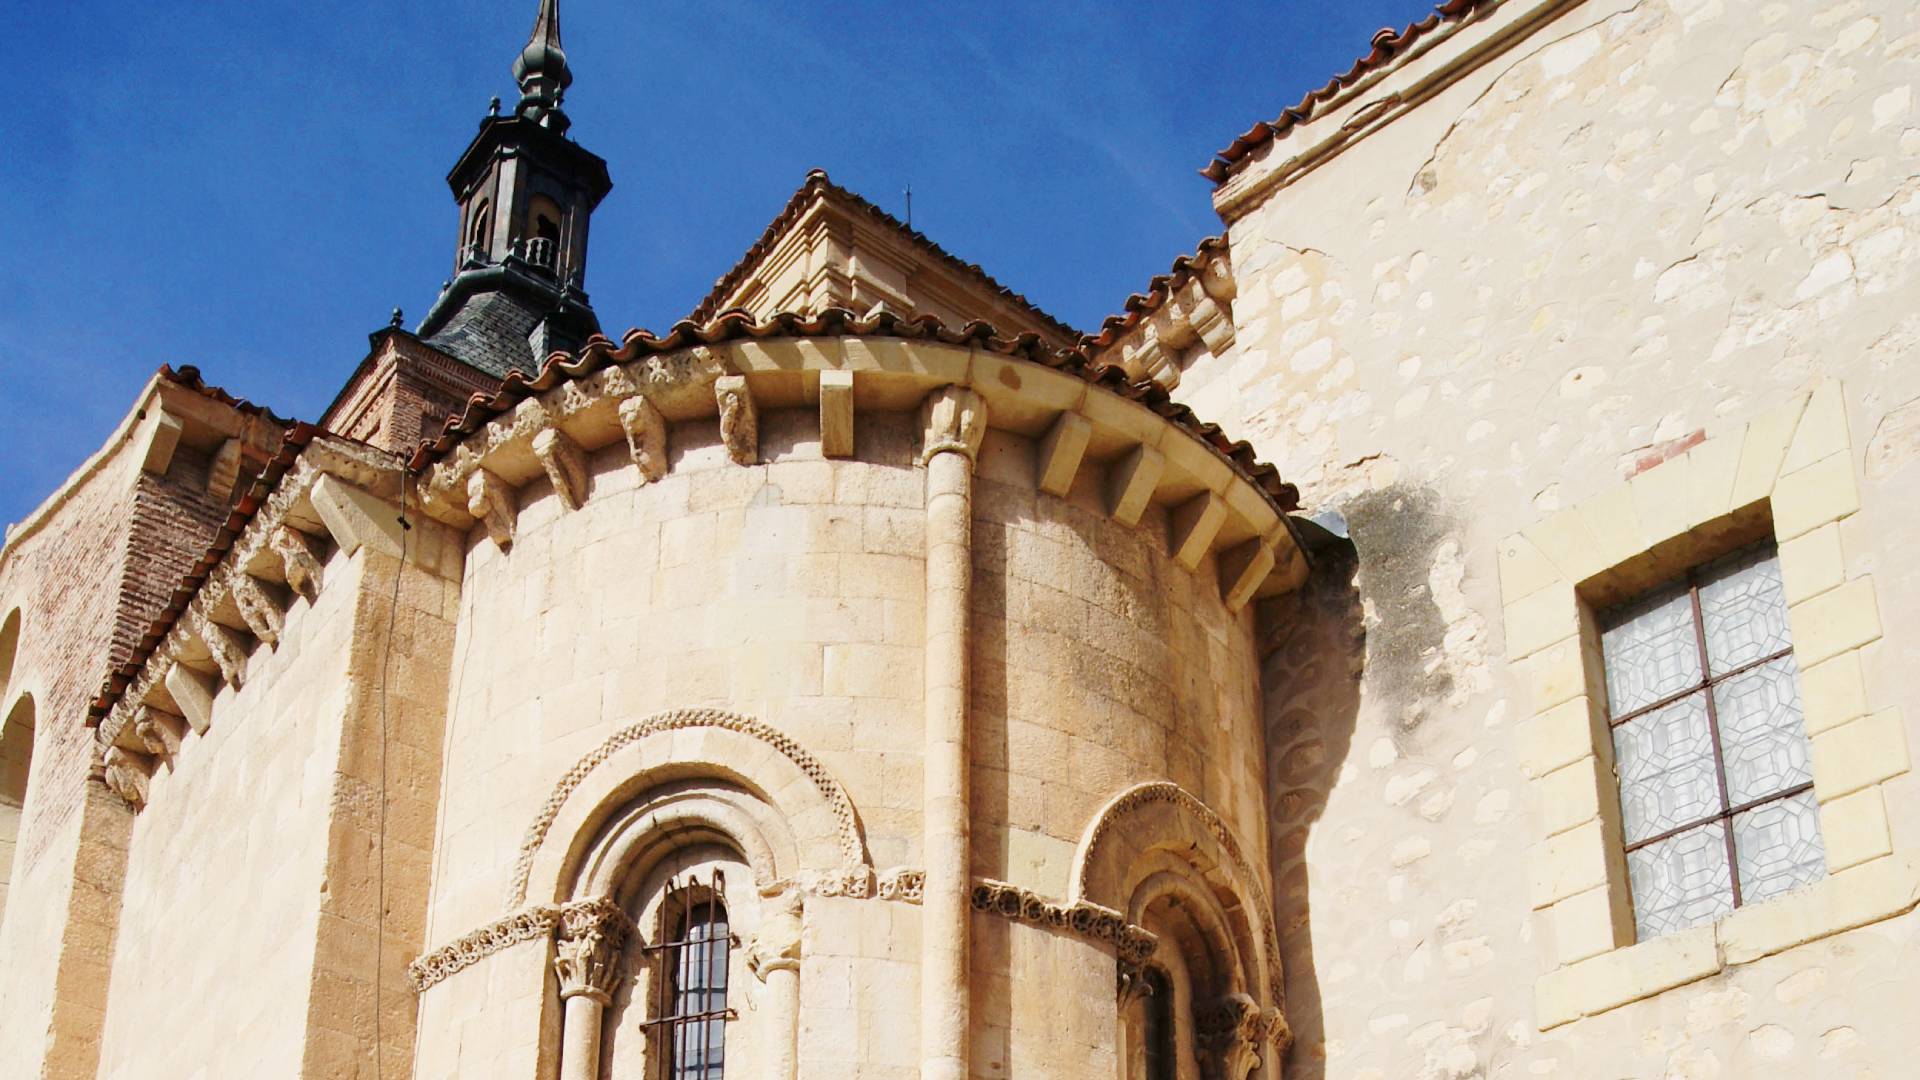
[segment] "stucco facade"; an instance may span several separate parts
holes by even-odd
[[[1085,337],[819,174],[672,333],[586,338],[585,220],[609,186],[605,164],[568,141],[557,5],[548,0],[518,65],[520,106],[487,122],[455,172],[460,273],[420,331],[382,329],[320,425],[297,424],[163,369],[109,442],[0,549],[0,1072],[43,1077],[404,1076],[556,1080],[722,1074],[770,1078],[1325,1078],[1907,1076],[1920,983],[1920,787],[1909,773],[1920,574],[1904,556],[1920,454],[1920,184],[1919,11],[1893,0],[1732,5],[1713,0],[1452,0],[1209,165],[1223,229]],[[1626,806],[1609,633],[1622,606],[1749,544],[1773,553],[1820,863],[1794,888],[1731,908],[1667,933],[1635,929],[1647,882]]]

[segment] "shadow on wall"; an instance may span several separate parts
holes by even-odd
[[[1269,750],[1268,777],[1271,863],[1275,879],[1275,918],[1281,937],[1287,999],[1285,1009],[1295,1040],[1284,1073],[1292,1080],[1321,1080],[1326,1074],[1324,1017],[1310,925],[1310,880],[1305,848],[1349,753],[1356,726],[1367,642],[1357,581],[1359,561],[1352,542],[1335,538],[1313,553],[1315,571],[1301,590],[1269,602],[1262,614],[1262,674]]]

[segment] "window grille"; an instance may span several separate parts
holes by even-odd
[[[1685,578],[1603,614],[1600,621],[1611,730],[1636,928],[1642,940],[1711,921],[1739,907],[1815,881],[1826,874],[1809,755],[1776,550],[1767,543],[1746,548],[1696,569]]]
[[[658,944],[646,947],[653,972],[657,1017],[646,1024],[654,1059],[665,1064],[659,1075],[667,1080],[721,1080],[724,1070],[725,1024],[737,1014],[727,1006],[728,978],[731,951],[737,943],[730,933],[724,899],[724,877],[717,869],[706,883],[693,878],[670,888],[663,910],[663,927],[669,931]]]

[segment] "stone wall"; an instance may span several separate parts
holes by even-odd
[[[1920,268],[1920,127],[1910,89],[1920,71],[1920,13],[1900,2],[1727,5],[1714,0],[1596,0],[1570,5],[1510,45],[1480,54],[1430,98],[1444,47],[1303,125],[1222,190],[1238,287],[1234,347],[1185,370],[1177,396],[1246,437],[1302,485],[1307,506],[1344,511],[1358,549],[1365,671],[1351,695],[1319,679],[1300,689],[1298,656],[1269,674],[1267,713],[1281,788],[1273,794],[1292,1001],[1314,1003],[1289,1075],[1338,1077],[1898,1075],[1912,1054],[1900,1003],[1920,990],[1894,958],[1916,947],[1912,914],[1784,951],[1571,1023],[1535,1012],[1535,979],[1555,969],[1554,925],[1530,901],[1530,855],[1555,818],[1528,781],[1518,726],[1534,706],[1507,654],[1496,553],[1505,537],[1618,488],[1633,474],[1838,383],[1860,510],[1840,524],[1846,581],[1870,576],[1885,636],[1859,653],[1869,708],[1912,710],[1920,575],[1900,543],[1913,530],[1920,329],[1911,302]],[[1884,788],[1896,859],[1920,831],[1920,787],[1898,767]],[[1556,5],[1512,0],[1479,25],[1513,25]]]

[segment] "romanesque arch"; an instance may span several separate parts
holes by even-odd
[[[15,840],[19,832],[25,807],[35,739],[35,703],[31,694],[21,693],[13,702],[0,722],[0,918],[4,918],[8,892],[14,877]],[[11,660],[10,655],[0,660]]]
[[[1069,888],[1069,902],[1095,904],[1125,913],[1128,922],[1145,928],[1159,939],[1151,963],[1175,976],[1182,1051],[1197,1057],[1199,1075],[1240,1080],[1255,1074],[1278,1077],[1278,1058],[1287,1041],[1280,963],[1267,890],[1238,840],[1216,812],[1177,784],[1163,781],[1139,784],[1113,797],[1090,822],[1078,847]],[[1123,1016],[1142,984],[1140,973],[1123,970]]]
[[[780,878],[802,879],[813,891],[865,895],[871,887],[872,869],[855,809],[841,786],[815,757],[789,736],[753,718],[714,708],[662,712],[619,730],[577,763],[560,780],[525,835],[506,901],[510,912],[525,903],[531,889],[539,902],[563,901],[609,819],[635,810],[635,800],[680,782],[719,785],[707,793],[745,814],[754,802],[772,809],[757,819],[773,823],[759,830],[769,858],[778,849],[772,838],[790,835],[789,867],[775,859],[765,866],[770,886]]]

